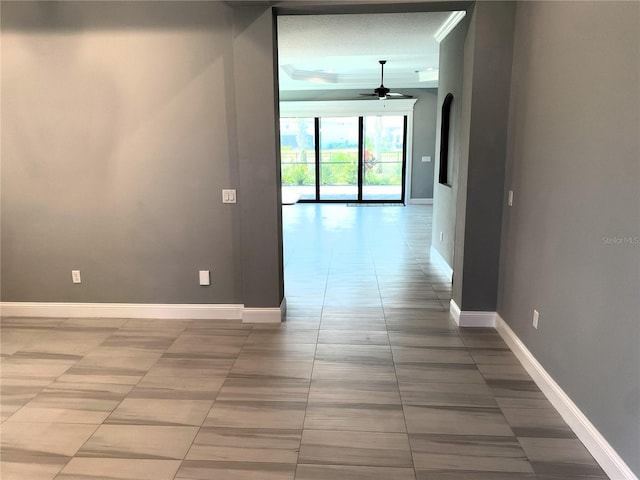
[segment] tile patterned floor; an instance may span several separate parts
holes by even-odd
[[[369,480],[579,480],[607,478],[492,329],[460,330],[448,319],[449,283],[429,261],[431,210],[429,206],[359,208],[334,205],[284,206],[286,290],[289,308],[285,324],[246,326],[238,322],[4,318],[2,322],[1,419],[2,454],[1,473],[2,480],[150,479]]]

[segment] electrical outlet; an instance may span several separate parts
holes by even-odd
[[[509,207],[513,206],[513,192],[514,191],[510,190],[508,192],[508,205]]]
[[[441,230],[440,235],[440,241],[442,242],[444,239],[444,234]]]
[[[210,271],[208,270],[200,270],[199,273],[199,284],[202,286],[206,286],[210,285]]]
[[[80,284],[81,282],[81,275],[79,270],[72,270],[72,282],[75,284]]]
[[[532,323],[534,328],[536,329],[538,328],[539,318],[539,313],[538,311],[534,309],[533,314],[533,318]]]

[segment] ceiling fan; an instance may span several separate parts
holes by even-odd
[[[384,79],[384,66],[387,61],[385,60],[379,60],[379,64],[381,65],[381,83],[378,88],[374,89],[374,93],[362,93],[359,95],[366,96],[377,97],[378,99],[383,100],[390,98],[412,98],[412,96],[403,94],[401,93],[391,92],[389,88],[385,87],[383,83]]]

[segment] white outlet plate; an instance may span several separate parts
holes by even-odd
[[[444,239],[444,233],[442,232],[440,232],[440,241],[443,241]]]
[[[508,206],[513,206],[513,192],[514,191],[510,190],[508,192]]]
[[[539,313],[538,311],[534,309],[533,314],[533,318],[532,323],[534,328],[536,329],[538,328],[539,318]]]
[[[72,270],[72,282],[75,284],[80,284],[81,282],[81,275],[79,270]]]
[[[422,156],[421,159],[421,161],[426,163],[427,162],[431,162],[431,156]]]
[[[200,270],[199,273],[199,284],[203,286],[207,286],[210,285],[210,271],[208,270]]]
[[[210,271],[208,270],[200,270],[199,273],[199,284],[202,286],[206,286],[210,285]]]

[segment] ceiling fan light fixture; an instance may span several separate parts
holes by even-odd
[[[434,33],[434,37],[439,44],[458,24],[466,15],[466,11],[454,11],[443,23],[438,30]]]
[[[409,95],[405,95],[400,93],[393,92],[388,88],[384,86],[384,65],[386,64],[386,60],[378,60],[381,67],[381,83],[379,87],[374,89],[374,93],[362,93],[359,95],[371,97],[376,97],[380,100],[385,100],[389,97],[396,98],[413,98]]]

